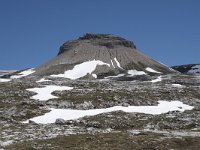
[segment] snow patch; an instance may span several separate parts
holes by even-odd
[[[141,133],[141,131],[137,130],[132,130],[128,132],[133,135],[137,135]]]
[[[152,73],[156,73],[161,74],[161,72],[159,72],[149,67],[148,66],[145,70]]]
[[[10,79],[8,79],[0,78],[0,82],[8,82],[12,80]]]
[[[147,74],[143,71],[132,70],[128,70],[128,74],[131,76],[140,75],[144,75]]]
[[[183,87],[183,85],[179,84],[172,84],[172,86],[177,87]]]
[[[113,61],[111,59],[111,63],[114,68],[115,68]]]
[[[115,78],[121,77],[125,75],[126,74],[119,74],[115,76],[110,76],[104,77],[104,79]]]
[[[162,81],[162,77],[160,76],[159,76],[157,78],[151,81],[149,81],[153,83],[160,82]]]
[[[34,69],[35,68],[32,68],[21,72],[16,75],[11,76],[10,78],[12,79],[16,79],[24,77],[29,75],[35,72]]]
[[[99,60],[92,60],[94,61],[90,61],[84,62],[75,66],[74,67],[72,70],[65,71],[65,73],[64,74],[52,75],[50,76],[55,77],[59,77],[68,78],[73,80],[83,77],[89,73],[90,74],[96,69],[97,65],[108,65],[106,66],[110,67],[110,64],[105,63]]]
[[[41,79],[35,82],[39,83],[43,82],[52,81],[44,78]]]
[[[57,98],[58,98],[58,97],[51,94],[52,92],[57,91],[70,90],[74,89],[72,87],[64,86],[49,85],[41,88],[34,88],[26,89],[26,90],[37,93],[37,94],[31,97],[33,99],[42,101],[46,101],[50,99]]]
[[[97,76],[96,74],[92,74],[92,75],[96,80]]]
[[[61,118],[65,120],[72,120],[80,118],[87,116],[94,116],[99,114],[117,111],[121,111],[129,113],[142,113],[146,114],[157,115],[170,112],[171,111],[178,111],[182,112],[186,110],[192,110],[193,108],[194,107],[181,103],[183,102],[177,101],[170,101],[172,102],[164,101],[158,101],[159,104],[156,106],[130,106],[126,107],[120,106],[116,106],[108,108],[102,109],[81,110],[65,109],[56,109],[52,108],[50,109],[51,111],[41,116],[35,117],[26,121],[22,123],[27,123],[30,121],[29,120],[34,121],[34,122],[44,124],[53,123],[57,120],[55,119]]]
[[[116,63],[119,68],[123,69],[120,64],[116,57],[114,59]]]

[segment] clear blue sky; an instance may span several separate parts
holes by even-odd
[[[200,0],[0,0],[0,69],[20,69],[34,67],[46,62],[57,54],[60,45],[66,41],[77,38],[87,32],[98,33],[109,33],[121,36],[134,42],[139,50],[158,61],[162,62],[169,66],[174,65],[193,63],[200,63]]]

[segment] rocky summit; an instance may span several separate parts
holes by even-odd
[[[57,56],[47,63],[35,68],[26,69],[14,72],[12,71],[1,71],[0,84],[0,150],[25,150],[30,149],[39,150],[43,149],[74,150],[108,150],[164,150],[168,149],[179,150],[199,150],[200,144],[200,78],[199,74],[187,74],[176,71],[149,58],[137,50],[135,44],[125,39],[108,34],[87,34],[75,40],[66,42],[61,47]],[[200,65],[194,65],[190,67],[191,72],[196,72]]]
[[[83,36],[75,40],[65,42],[60,48],[58,55],[47,63],[40,66],[35,69],[36,70],[35,75],[41,76],[48,75],[64,74],[64,72],[68,70],[72,70],[76,65],[80,65],[84,63],[89,67],[96,62],[95,68],[91,70],[86,73],[85,76],[88,75],[87,78],[93,78],[92,74],[95,74],[95,77],[100,78],[107,76],[112,76],[120,74],[128,74],[128,70],[132,70],[143,71],[147,73],[154,73],[146,68],[150,68],[164,74],[175,72],[168,67],[163,65],[152,59],[146,56],[136,49],[136,47],[134,43],[123,38],[119,37],[109,34],[90,34],[88,33]]]

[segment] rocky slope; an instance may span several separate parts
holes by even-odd
[[[146,56],[137,50],[133,42],[127,40],[113,35],[107,34],[86,34],[83,36],[76,40],[69,41],[63,44],[60,48],[58,55],[47,63],[40,66],[36,68],[35,76],[36,75],[42,76],[47,75],[62,74],[68,70],[72,70],[76,65],[80,65],[83,63],[90,63],[90,61],[96,61],[97,65],[89,73],[88,71],[89,76],[87,77],[91,77],[91,74],[95,74],[97,78],[110,75],[117,75],[121,73],[125,73],[126,74],[128,70],[132,70],[143,71],[151,74],[156,72],[149,71],[145,68],[150,68],[156,71],[164,74],[169,73],[173,73],[174,71],[167,67]]]
[[[143,81],[135,80],[134,82],[113,80],[68,80],[64,78],[59,78],[49,77],[42,80],[36,77],[28,78],[18,78],[14,79],[9,82],[0,82],[0,149],[78,149],[109,149],[113,150],[120,149],[178,149],[182,150],[187,149],[199,149],[200,133],[200,80],[199,76],[180,75],[163,75],[155,82],[150,82],[158,78],[151,76],[148,81]],[[157,106],[159,101],[166,101],[168,102],[179,101],[186,105],[191,106],[192,109],[184,111],[184,106],[177,108],[177,110],[155,115],[143,113],[118,111],[113,111],[90,116],[86,116],[76,119],[64,120],[61,116],[53,115],[59,117],[52,123],[38,123],[36,119],[25,122],[29,119],[42,116],[49,113],[53,109],[58,110],[60,109],[65,110],[69,109],[76,110],[93,110],[109,108],[116,106],[121,106],[124,108],[131,106],[141,107],[146,106]],[[58,88],[53,90],[47,88],[44,92],[45,87],[53,87],[64,87],[68,86],[73,88],[62,91]],[[43,120],[46,122],[50,119],[47,114]],[[47,94],[49,89],[52,95]],[[76,113],[68,115],[73,117]],[[37,94],[41,90],[40,96]]]

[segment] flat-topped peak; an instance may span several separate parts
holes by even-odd
[[[174,72],[167,67],[146,56],[137,50],[135,45],[130,41],[121,37],[110,34],[97,34],[87,33],[77,39],[68,41],[64,43],[61,47],[57,57],[53,58],[52,60],[45,64],[37,68],[36,74],[43,75],[50,75],[54,74],[54,75],[62,73],[68,70],[72,70],[75,66],[76,69],[80,64],[82,70],[80,72],[76,72],[79,74],[87,70],[89,68],[93,68],[96,64],[95,70],[89,71],[96,77],[100,78],[107,75],[111,75],[111,76],[120,74],[129,73],[131,69],[133,73],[135,69],[136,70],[141,72],[138,73],[148,73],[146,74],[153,73],[170,73]],[[69,71],[67,74],[71,72]]]

